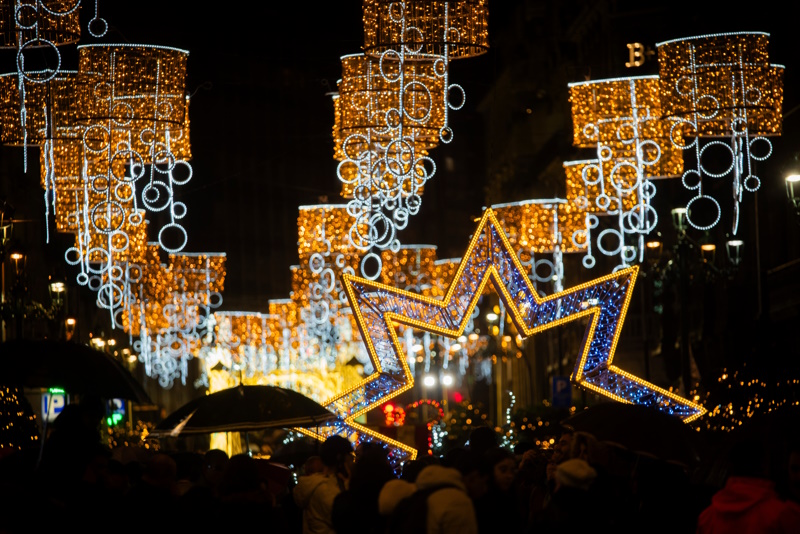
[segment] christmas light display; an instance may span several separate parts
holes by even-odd
[[[200,353],[203,336],[207,333],[210,311],[221,306],[225,275],[225,253],[201,253],[170,255],[168,265],[159,264],[158,255],[158,245],[149,243],[146,252],[147,262],[139,266],[140,272],[134,277],[130,292],[125,295],[124,304],[118,314],[120,323],[133,336],[138,336],[133,346],[145,368],[146,375],[157,379],[162,387],[169,389],[177,378],[185,385],[188,372],[188,361]]]
[[[618,401],[645,405],[671,414],[689,423],[706,412],[703,407],[647,382],[613,365],[613,357],[639,267],[634,266],[543,298],[537,294],[491,209],[486,209],[444,299],[434,299],[349,275],[343,276],[344,287],[376,370],[356,386],[340,394],[325,405],[340,417],[319,432],[321,436],[337,433],[351,436],[355,440],[380,440],[392,447],[391,460],[396,463],[416,457],[416,449],[376,433],[354,420],[362,414],[413,387],[414,382],[395,325],[399,324],[451,338],[461,337],[477,302],[489,282],[493,283],[518,331],[524,337],[561,324],[583,318],[588,318],[587,332],[571,378],[577,385]]]
[[[565,199],[539,199],[512,203],[498,204],[491,207],[500,223],[523,266],[529,269],[529,276],[535,287],[540,283],[553,283],[556,293],[563,289],[564,268],[562,254],[572,253],[584,248],[586,240],[581,238],[580,232],[584,229],[585,211],[572,206]],[[552,260],[545,258],[536,259],[536,254],[552,254]]]
[[[680,149],[693,151],[693,164],[682,173],[682,184],[696,195],[686,205],[688,223],[701,231],[714,227],[721,218],[720,203],[704,189],[704,178],[718,179],[731,176],[733,201],[732,234],[738,233],[739,207],[744,191],[753,192],[759,189],[762,179],[755,174],[754,162],[768,159],[773,146],[767,137],[781,135],[784,66],[769,63],[768,50],[769,34],[760,32],[740,32],[702,35],[657,43],[662,106],[664,114],[672,124],[670,136],[673,144]],[[720,171],[704,157],[709,149],[726,153],[726,160]]]
[[[349,322],[342,312],[347,306],[346,299],[341,287],[340,277],[342,273],[354,274],[359,262],[357,252],[351,245],[347,235],[351,229],[354,219],[349,216],[345,205],[314,205],[299,207],[298,223],[298,251],[301,264],[292,269],[292,297],[300,311],[300,318],[311,341],[314,345],[313,351],[315,356],[327,362],[331,369],[335,365],[341,341],[340,328],[343,322]]]
[[[657,75],[570,83],[569,90],[573,127],[573,144],[578,147],[593,148],[596,157],[590,161],[568,162],[563,165],[567,174],[567,200],[586,212],[584,229],[576,231],[574,235],[582,240],[585,249],[584,266],[590,268],[596,263],[592,253],[592,230],[599,227],[597,216],[615,217],[615,223],[597,234],[597,250],[607,255],[620,257],[619,269],[626,267],[636,260],[644,261],[644,237],[655,228],[658,220],[656,210],[650,205],[656,191],[652,179],[678,177],[683,171],[683,153],[670,142],[669,125],[662,120],[662,108],[659,96],[659,80]],[[626,243],[626,236],[634,236],[636,245]],[[602,242],[614,241],[617,245],[610,249]]]
[[[461,108],[465,102],[464,88],[449,82],[449,63],[451,59],[475,56],[484,53],[488,46],[487,18],[488,12],[485,0],[438,2],[366,0],[363,5],[365,37],[364,54],[344,55],[338,93],[334,98],[334,131],[335,156],[340,162],[337,170],[351,215],[355,218],[350,236],[353,246],[363,253],[361,273],[367,278],[377,279],[381,271],[381,250],[398,251],[400,244],[397,234],[420,209],[423,186],[435,174],[435,164],[427,152],[439,143],[453,141],[453,132],[448,123],[449,111]],[[370,272],[365,269],[367,262],[376,264]]]

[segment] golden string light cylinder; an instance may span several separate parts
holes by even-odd
[[[402,62],[386,60],[381,61],[362,54],[342,56],[342,77],[338,83],[338,131],[341,137],[336,139],[337,152],[342,151],[347,157],[356,158],[362,152],[397,139],[397,131],[401,128],[404,137],[413,140],[415,150],[435,148],[439,141],[439,130],[445,123],[444,78],[436,73],[434,61]],[[369,140],[369,144],[350,142],[342,148],[344,140],[351,135],[358,135]]]
[[[408,0],[401,2],[390,0],[363,0],[363,22],[365,38],[364,50],[370,54],[380,54],[388,50],[399,51],[404,45],[412,54],[444,56],[454,59],[481,55],[488,50],[488,0]]]
[[[227,311],[229,312],[217,312],[213,313],[215,320],[215,331],[218,339],[224,338],[224,343],[232,347],[249,347],[258,348],[265,344],[267,339],[268,329],[265,315],[255,312]]]
[[[426,295],[430,294],[434,283],[436,255],[436,245],[404,245],[396,253],[389,250],[381,251],[382,267],[380,281],[384,284]]]
[[[601,215],[608,215],[615,214],[620,208],[620,199],[622,211],[629,211],[638,205],[637,173],[634,168],[626,164],[618,165],[621,161],[613,160],[598,162],[598,160],[566,161],[563,165],[566,176],[566,198],[568,202],[576,212],[591,213]]]
[[[431,287],[429,296],[436,298],[442,298],[446,293],[455,275],[461,260],[460,258],[440,259],[434,262],[432,279],[433,283]]]
[[[761,32],[740,32],[703,35],[657,43],[662,108],[665,115],[674,119],[682,119],[696,122],[696,130],[690,123],[682,122],[680,134],[691,136],[730,136],[735,130],[738,134],[746,131],[753,135],[780,135],[782,123],[783,86],[784,66],[770,64],[768,54],[769,34]]]
[[[109,261],[120,262],[140,263],[146,261],[147,231],[147,223],[143,210],[134,211],[131,206],[130,211],[126,210],[120,217],[119,229],[112,233],[105,233],[94,231],[83,232],[80,236],[76,236],[76,247],[80,247],[79,239],[88,240],[83,245],[89,261],[105,263]]]
[[[356,220],[348,213],[346,204],[319,204],[299,206],[298,221],[298,252],[302,263],[307,261],[312,254],[320,254],[324,256],[330,256],[336,254],[354,254],[356,250],[352,247],[349,237],[350,229]]]
[[[155,162],[162,163],[165,158],[190,159],[188,108],[189,100],[185,88],[188,52],[177,48],[137,44],[133,45],[116,44],[112,45],[79,45],[79,76],[90,78],[87,82],[78,84],[82,109],[78,122],[91,129],[104,128],[111,130],[110,145],[115,146],[120,141],[127,141],[135,152],[144,159],[143,164]]]
[[[573,125],[573,145],[582,148],[594,148],[603,145],[601,157],[618,160],[627,159],[641,165],[642,176],[646,178],[680,176],[683,171],[683,152],[670,141],[670,123],[661,119],[663,114],[660,99],[660,85],[658,76],[644,76],[572,83],[568,85]],[[638,147],[642,153],[637,154]]]
[[[168,263],[169,269],[173,274],[176,284],[175,291],[194,293],[223,292],[226,273],[226,253],[182,253],[180,254],[170,254]]]
[[[56,124],[73,125],[72,137],[80,137],[82,130],[74,130],[77,113],[75,86],[78,79],[77,71],[60,71],[45,82],[39,83],[23,79],[24,103],[20,93],[19,77],[16,72],[0,75],[0,141],[7,146],[39,145],[55,136]],[[24,129],[21,118],[23,103],[26,117]]]
[[[577,209],[564,199],[538,199],[513,203],[496,205],[491,207],[505,232],[511,245],[520,253],[553,253],[558,245],[562,253],[570,253],[582,251],[571,239],[574,232],[585,228],[585,211]]]
[[[170,286],[171,280],[167,269],[160,259],[159,247],[157,243],[147,242],[144,248],[143,255],[144,259],[139,263],[135,273],[135,280],[130,283],[127,306],[120,319],[124,330],[134,336],[139,336],[143,328],[151,334],[165,330],[169,325],[167,320],[163,313],[163,305],[168,302],[172,290]]]
[[[23,3],[16,0],[0,0],[0,48],[10,49],[19,49],[20,44],[27,48],[53,47],[78,42],[81,36],[80,19],[80,0],[29,0]]]

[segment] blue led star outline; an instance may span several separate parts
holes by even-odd
[[[486,209],[446,294],[439,300],[350,275],[342,275],[345,291],[375,369],[373,373],[355,386],[328,401],[325,406],[340,417],[317,432],[302,431],[320,438],[335,433],[382,441],[390,445],[393,464],[416,458],[416,449],[373,431],[355,421],[359,416],[411,388],[415,384],[395,328],[401,324],[420,330],[454,338],[461,336],[477,303],[490,279],[504,304],[519,333],[525,337],[555,326],[584,317],[589,317],[587,328],[571,379],[576,385],[621,402],[646,405],[678,417],[687,423],[700,417],[707,411],[703,407],[624,371],[612,363],[618,339],[627,311],[639,266],[633,266],[547,297],[540,297],[532,285],[492,210]]]

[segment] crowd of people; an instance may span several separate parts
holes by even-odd
[[[69,409],[53,430],[39,454],[6,459],[0,467],[2,514],[0,534],[77,529],[82,532],[210,532],[246,525],[267,532],[298,534],[393,534],[403,532],[452,534],[583,532],[593,530],[623,532],[638,531],[711,533],[800,532],[800,450],[793,450],[780,471],[769,466],[763,443],[753,439],[739,443],[730,450],[730,467],[721,488],[695,483],[684,466],[636,455],[598,442],[590,435],[565,428],[550,448],[520,444],[512,450],[500,446],[498,436],[490,427],[475,427],[465,445],[453,448],[441,457],[424,455],[393,467],[387,448],[377,442],[365,441],[355,445],[341,436],[330,436],[297,468],[243,454],[230,456],[217,448],[203,452],[152,451],[139,447],[109,449],[100,443],[93,412]]]

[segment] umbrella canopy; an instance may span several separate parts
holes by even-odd
[[[59,387],[72,394],[91,394],[107,399],[117,398],[126,399],[143,404],[151,404],[151,400],[142,386],[124,366],[108,354],[86,345],[72,342],[41,339],[15,339],[0,344],[0,385],[34,388],[44,388]]]
[[[262,385],[240,385],[192,400],[179,408],[157,425],[152,434],[163,436],[172,436],[218,432],[243,432],[274,428],[307,427],[317,426],[336,418],[336,415],[315,401],[295,391],[279,387]]]
[[[576,413],[562,421],[561,425],[572,430],[584,432],[593,435],[598,441],[621,447],[635,453],[693,468],[699,464],[703,445],[696,431],[680,419],[655,409],[646,406],[615,402],[603,402]]]

